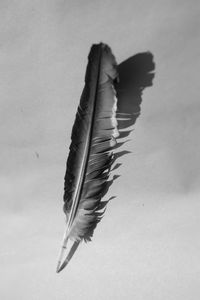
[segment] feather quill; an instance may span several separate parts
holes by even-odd
[[[65,176],[64,193],[64,211],[66,215],[67,224],[58,261],[57,272],[60,272],[67,264],[73,255],[82,240],[86,241],[90,241],[94,230],[97,224],[101,219],[108,201],[102,201],[103,197],[112,183],[114,179],[109,179],[111,167],[116,158],[113,153],[113,150],[116,146],[119,133],[117,128],[116,111],[117,107],[114,86],[114,82],[117,78],[117,71],[116,62],[111,50],[107,45],[101,43],[92,47],[88,59],[88,63],[85,78],[85,84],[76,115],[75,122],[72,130],[70,150],[67,162],[67,167]],[[68,241],[72,240],[72,247],[68,249]]]

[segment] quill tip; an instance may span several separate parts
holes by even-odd
[[[73,241],[72,245],[71,246],[70,248],[69,246],[69,250],[66,256],[66,246],[62,246],[61,251],[60,253],[58,262],[56,272],[58,273],[64,269],[69,262],[72,257],[73,256],[81,241],[81,240],[79,241]],[[62,258],[66,257],[65,258],[65,259]]]
[[[56,273],[58,273],[62,271],[64,269],[68,262],[68,259],[66,259],[61,265],[61,261],[60,263],[59,261],[56,269]]]
[[[57,265],[56,272],[57,273],[59,273],[63,268],[64,260],[63,260],[66,255],[66,251],[67,247],[66,246],[67,240],[64,240],[63,243],[62,247],[60,251]]]
[[[59,262],[56,269],[56,273],[59,273],[60,271],[60,262]]]
[[[59,257],[57,266],[56,271],[56,273],[59,273],[64,267],[63,268],[64,263],[67,258],[64,260],[64,258],[66,254],[66,249],[67,249],[65,245],[63,245],[61,249]]]

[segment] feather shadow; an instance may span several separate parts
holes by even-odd
[[[153,81],[155,74],[155,64],[153,58],[153,54],[150,52],[143,52],[132,56],[117,66],[118,75],[118,79],[114,81],[114,86],[116,91],[117,101],[117,108],[116,119],[117,117],[119,135],[118,139],[123,140],[123,143],[117,143],[122,144],[129,140],[126,139],[133,130],[133,126],[136,122],[137,118],[140,116],[143,90],[147,87],[153,86]],[[118,158],[127,154],[131,153],[131,151],[123,150],[114,153],[114,158],[113,162],[117,160]],[[118,164],[114,166],[113,170],[116,170],[122,164]]]
[[[144,53],[139,53],[129,58],[118,65],[117,70],[118,68],[119,80],[115,82],[115,86],[118,102],[117,107],[118,105],[117,112],[118,128],[120,132],[120,138],[123,138],[129,135],[131,131],[129,127],[134,125],[141,112],[142,94],[144,89],[153,85],[153,81],[155,74],[155,64],[153,60],[153,54],[149,52],[142,52]]]

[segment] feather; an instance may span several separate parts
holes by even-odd
[[[85,86],[81,97],[72,131],[70,150],[67,162],[64,189],[64,211],[66,215],[67,225],[64,235],[62,246],[59,256],[57,272],[60,272],[67,264],[73,255],[82,240],[86,241],[90,241],[94,230],[103,215],[107,201],[102,201],[102,198],[106,193],[115,178],[109,180],[109,176],[112,165],[116,158],[113,153],[113,149],[116,147],[119,134],[117,127],[116,112],[117,107],[114,86],[114,82],[117,78],[117,71],[116,62],[111,50],[107,45],[102,43],[92,46],[88,59],[88,63],[85,78]],[[69,239],[73,243],[71,249],[67,250],[67,246]]]

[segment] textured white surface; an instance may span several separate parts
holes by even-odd
[[[200,296],[200,240],[199,236],[200,220],[199,184],[200,180],[200,129],[199,72],[200,68],[199,51],[200,44],[199,31],[200,1],[79,1],[43,0],[37,1],[0,1],[0,100],[1,106],[0,131],[1,141],[0,172],[0,226],[1,230],[0,269],[0,299],[56,300],[73,299],[80,300],[99,299],[176,300],[198,300]],[[62,211],[63,181],[72,125],[82,89],[87,57],[91,44],[100,41],[110,44],[118,63],[139,52],[150,50],[154,54],[156,65],[156,74],[153,87],[146,89],[143,96],[141,117],[137,120],[131,142],[126,146],[134,152],[122,159],[121,176],[109,192],[117,196],[108,207],[104,218],[95,231],[93,242],[80,247],[67,268],[59,275],[55,273],[56,261],[64,227],[64,215]]]

